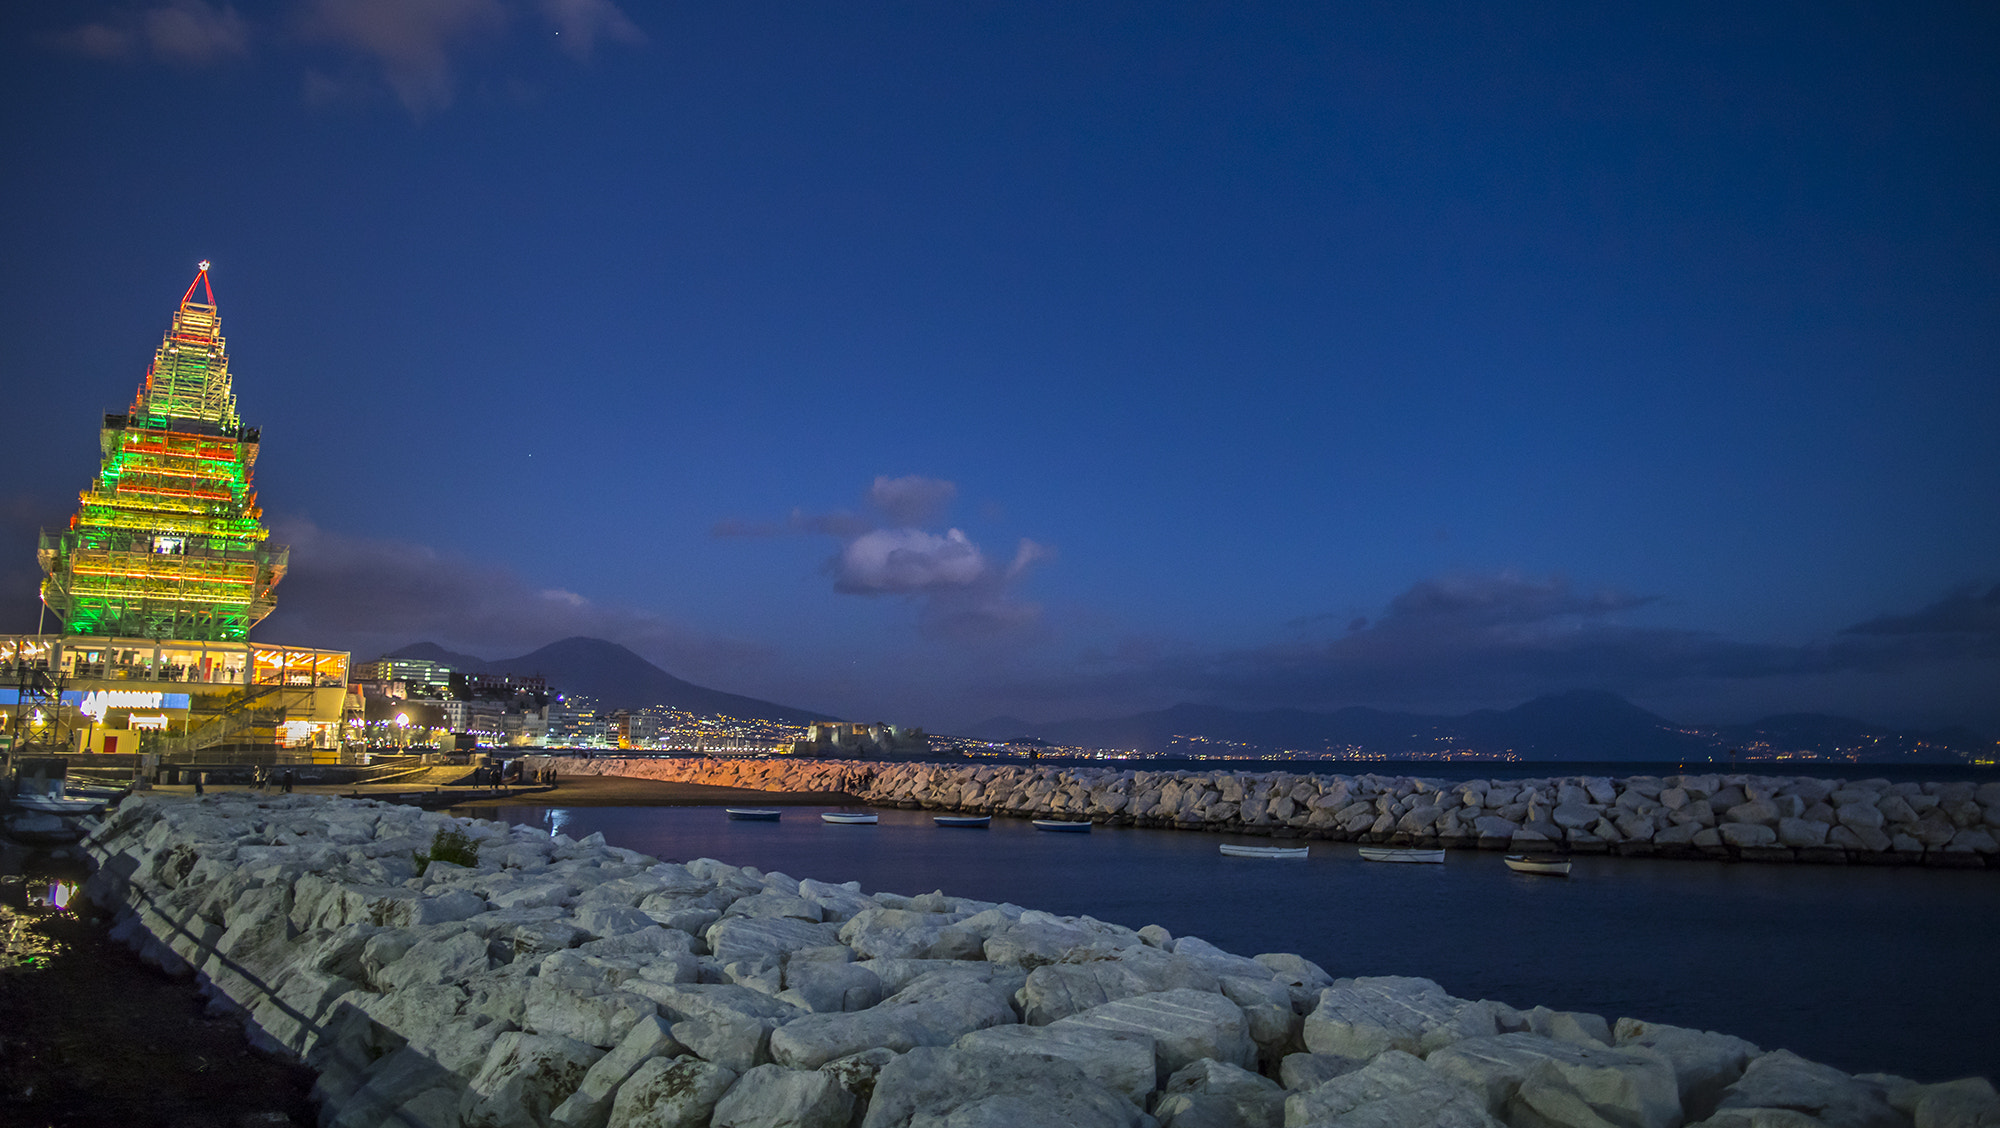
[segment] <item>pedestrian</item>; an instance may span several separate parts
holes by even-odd
[[[289,794],[293,791],[295,779],[294,771],[290,768],[286,768],[283,773],[282,782],[282,789],[284,793]]]
[[[200,796],[204,794],[204,785],[206,773],[198,771],[193,773],[194,791],[195,795]]]

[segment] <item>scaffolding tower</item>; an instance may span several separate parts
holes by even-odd
[[[105,415],[100,435],[101,467],[97,481],[80,495],[80,508],[65,530],[42,530],[38,554],[44,574],[41,596],[68,634],[187,640],[240,641],[275,606],[275,587],[286,571],[288,551],[267,541],[251,480],[260,434],[239,419],[206,261],[177,309],[129,412]]]

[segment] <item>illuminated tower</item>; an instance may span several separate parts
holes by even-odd
[[[213,295],[203,261],[154,357],[129,413],[105,415],[100,438],[102,470],[65,531],[41,534],[42,599],[70,635],[239,642],[275,606],[274,590],[286,569],[287,549],[268,545],[250,481],[260,433],[239,420]]]

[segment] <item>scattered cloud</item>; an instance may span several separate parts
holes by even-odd
[[[1991,715],[1993,703],[1973,700],[1963,688],[2000,679],[2000,589],[1965,589],[1911,615],[1879,617],[1804,645],[1744,641],[1711,631],[1635,624],[1626,614],[1658,604],[1659,597],[1606,589],[1583,591],[1562,577],[1460,574],[1421,580],[1391,599],[1377,618],[1307,615],[1286,626],[1317,629],[1317,636],[1222,652],[1191,646],[1156,648],[1125,661],[1100,653],[1070,676],[1025,682],[1019,689],[1053,712],[1122,701],[1123,711],[1186,700],[1243,708],[1289,707],[1331,709],[1353,704],[1450,712],[1513,703],[1549,692],[1597,687],[1642,697],[1736,708],[1753,697],[1741,687],[1763,685],[1766,713],[1784,699],[1837,710],[1839,697],[1830,688],[1885,680],[1933,682],[1938,688],[1925,708],[1935,717]]]
[[[457,97],[459,64],[470,51],[497,43],[516,25],[544,28],[558,48],[580,62],[588,62],[600,41],[643,46],[648,37],[613,0],[288,0],[281,11],[255,25],[230,5],[209,0],[170,0],[130,7],[111,16],[60,30],[46,39],[56,49],[101,60],[152,60],[198,68],[250,56],[255,42],[333,51],[337,65],[305,67],[303,88],[309,104],[364,100],[357,95],[386,89],[415,117],[422,118],[448,108]]]
[[[776,655],[766,646],[703,635],[648,610],[599,603],[570,590],[538,588],[513,571],[412,543],[354,538],[327,531],[305,521],[286,521],[274,529],[273,540],[291,545],[294,565],[279,589],[278,609],[259,630],[259,636],[347,648],[366,658],[422,639],[485,656],[524,653],[555,640],[580,634],[613,640],[655,659],[680,676],[696,679],[734,674],[766,664]]]
[[[867,492],[863,512],[844,510],[815,514],[796,508],[783,523],[725,519],[712,526],[711,535],[727,538],[769,537],[789,534],[826,536],[842,542],[839,551],[824,564],[838,593],[867,596],[904,596],[922,601],[918,624],[927,635],[967,641],[1019,635],[1038,625],[1041,607],[1017,598],[1012,589],[1036,563],[1052,556],[1052,550],[1024,537],[1004,563],[988,554],[960,528],[926,529],[946,515],[959,492],[954,482],[917,475],[876,477]]]
[[[896,478],[879,475],[875,478],[868,495],[869,504],[887,516],[893,524],[908,526],[917,526],[939,519],[947,512],[958,490],[952,482],[915,475]]]
[[[454,99],[456,82],[451,55],[474,41],[496,37],[505,28],[510,13],[501,0],[308,0],[299,15],[300,34],[310,42],[327,44],[360,54],[378,66],[383,80],[412,114],[420,117],[447,108]]]
[[[599,37],[631,45],[642,45],[648,38],[611,0],[540,0],[540,10],[547,20],[554,25],[563,50],[580,61],[588,61]]]
[[[250,26],[231,5],[213,5],[203,0],[171,0],[165,4],[124,12],[108,19],[86,23],[54,33],[49,42],[58,49],[91,58],[110,60],[129,60],[144,55],[176,65],[205,66],[249,55],[251,40]]]
[[[1870,636],[1962,635],[2000,639],[2000,583],[1981,593],[1977,585],[1965,587],[1912,614],[1899,616],[1881,616],[1847,628],[1842,634]]]
[[[249,26],[232,6],[215,7],[201,0],[175,0],[169,4],[144,12],[142,19],[145,39],[153,54],[166,61],[192,66],[204,66],[248,54],[250,45]]]

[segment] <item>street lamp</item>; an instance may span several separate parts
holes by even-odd
[[[406,713],[399,712],[394,719],[395,723],[398,727],[398,750],[407,753],[407,743],[409,718]]]

